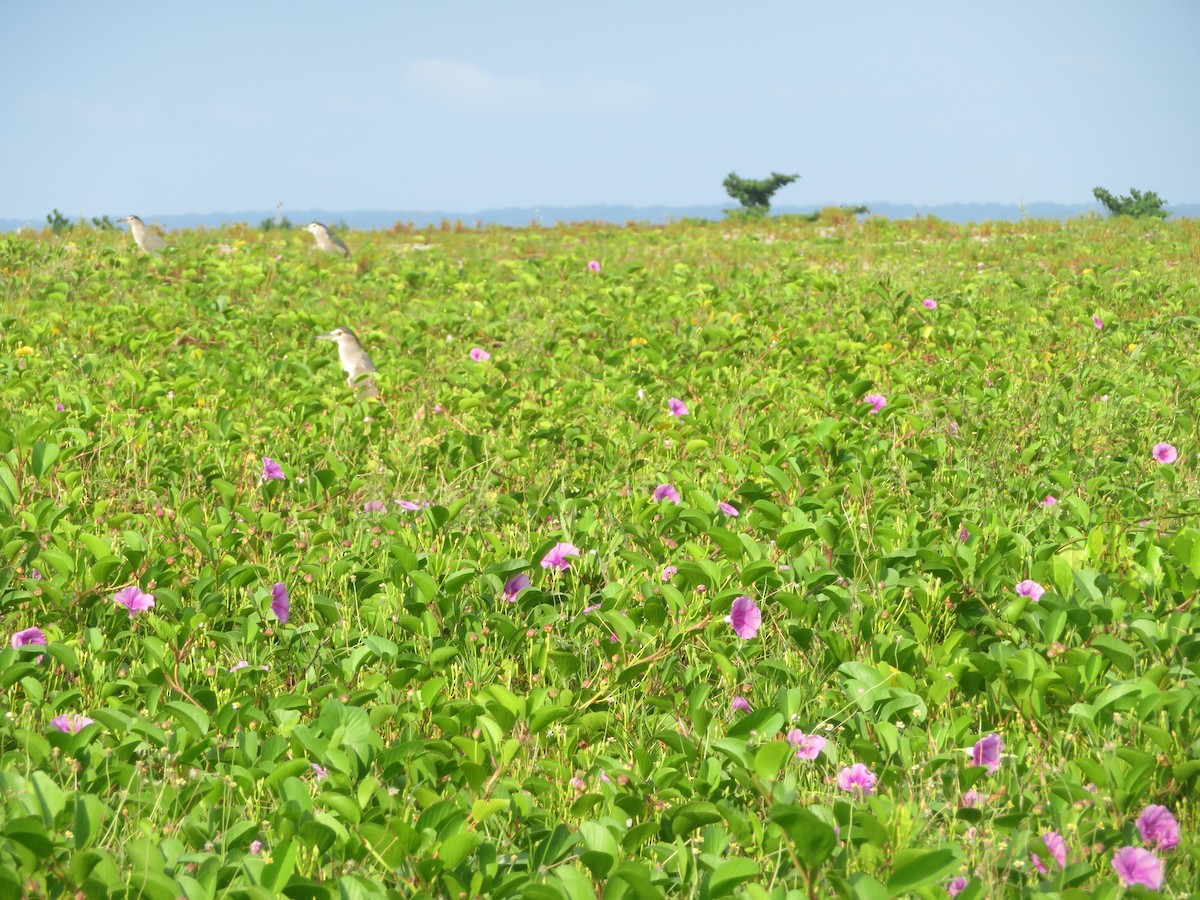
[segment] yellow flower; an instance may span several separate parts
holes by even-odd
[[[18,357],[22,357],[31,355],[35,353],[34,348],[27,346],[22,346],[16,349],[15,354]]]

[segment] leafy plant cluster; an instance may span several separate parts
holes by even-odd
[[[1165,219],[1171,214],[1165,208],[1165,201],[1152,191],[1143,192],[1132,188],[1129,196],[1115,196],[1102,187],[1096,187],[1093,192],[1096,199],[1114,216],[1127,216],[1135,218],[1152,218]]]
[[[245,228],[181,234],[169,258],[135,255],[126,235],[80,230],[69,241],[0,239],[0,707],[0,892],[10,896],[287,897],[1076,897],[1186,891],[1197,882],[1195,784],[1200,771],[1200,528],[1197,524],[1197,235],[1191,222],[1166,223],[1154,236],[1119,220],[981,225],[847,219],[832,229],[798,221],[356,235],[353,267],[312,254],[303,234]],[[338,325],[354,327],[375,361],[383,403],[357,402],[329,345],[314,338]]]

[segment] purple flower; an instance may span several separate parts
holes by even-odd
[[[233,673],[245,668],[249,667],[249,662],[247,660],[243,659],[234,664],[229,670],[230,673]]]
[[[316,780],[319,782],[325,779],[328,775],[328,770],[316,763],[311,763],[311,768],[315,775]]]
[[[249,850],[252,855],[261,855],[262,843],[258,840],[253,840],[249,846]]]
[[[653,499],[656,501],[666,500],[678,504],[680,501],[680,496],[673,484],[665,483],[657,486],[653,492]]]
[[[540,563],[542,568],[550,570],[564,571],[570,568],[570,564],[565,557],[580,555],[580,550],[575,545],[565,542],[559,542],[547,552]]]
[[[581,615],[586,615],[590,613],[600,609],[602,605],[601,601],[585,607],[582,611]]]
[[[970,533],[966,526],[962,525],[960,528],[959,537],[960,542],[965,544],[970,537]]]
[[[420,504],[407,500],[398,500],[397,503],[401,508],[407,511],[416,511],[421,509]]]
[[[938,304],[936,300],[932,298],[927,298],[923,300],[923,306],[928,309],[932,310],[938,308]]]
[[[689,414],[689,410],[685,403],[679,398],[672,397],[668,401],[669,412],[673,416],[678,417],[682,417]]]
[[[734,711],[740,711],[749,712],[752,708],[749,702],[745,697],[739,696],[733,696],[731,703],[731,709]]]
[[[981,805],[987,799],[986,795],[981,794],[971,788],[961,797],[961,805],[966,808],[975,808]]]
[[[1166,807],[1159,805],[1147,805],[1136,821],[1137,828],[1143,840],[1151,846],[1161,850],[1171,850],[1179,844],[1179,826],[1177,820]]]
[[[973,765],[986,767],[989,773],[995,773],[999,768],[1004,748],[1003,738],[997,733],[991,733],[976,743],[971,750]]]
[[[755,637],[761,625],[762,618],[759,608],[751,598],[743,595],[736,598],[733,602],[730,614],[724,620],[729,623],[739,638],[748,639]]]
[[[28,645],[47,645],[47,640],[45,634],[41,629],[35,626],[18,632],[12,635],[11,642],[13,649]]]
[[[599,272],[601,269],[601,265],[599,261],[595,260],[592,260],[587,263],[587,269],[592,272]]]
[[[1163,881],[1163,862],[1150,851],[1132,846],[1125,846],[1116,851],[1112,859],[1112,865],[1123,886],[1130,887],[1136,884],[1155,890],[1161,889]]]
[[[667,565],[663,570],[661,578],[663,582],[668,582],[678,571],[676,566],[672,565]]]
[[[734,518],[739,517],[740,514],[737,508],[726,502],[720,501],[717,505],[720,512],[725,515]]]
[[[954,879],[947,885],[946,890],[950,897],[954,898],[966,888],[968,884],[968,879],[964,876],[960,875]]]
[[[1098,314],[1092,314],[1092,320],[1094,325],[1098,330],[1102,330],[1104,327],[1104,322]]]
[[[92,718],[75,713],[63,714],[56,717],[50,723],[53,727],[61,731],[72,734],[77,733],[85,727],[95,722]]]
[[[34,580],[43,580],[43,576],[41,572],[35,567],[30,567],[30,578]]]
[[[61,401],[56,402],[56,411],[65,411],[65,407]]]
[[[503,592],[506,600],[511,603],[516,602],[517,597],[521,591],[531,586],[531,581],[528,575],[524,573],[520,573],[506,582],[503,588]]]
[[[137,612],[146,610],[155,606],[155,601],[153,595],[142,592],[137,585],[131,585],[118,592],[113,598],[115,602],[126,607],[129,613],[130,619],[134,618]]]
[[[286,480],[286,476],[281,467],[274,459],[267,457],[262,457],[262,471],[261,482],[265,482],[273,480]]]
[[[1042,505],[1046,507],[1051,507],[1055,505],[1060,501],[1052,495],[1048,494],[1041,502],[1041,506]]]
[[[383,501],[377,500],[369,500],[364,505],[364,512],[370,513],[387,511],[387,506]]]
[[[271,590],[272,596],[271,611],[282,624],[286,624],[290,617],[290,599],[285,583],[274,583]]]
[[[788,742],[795,746],[797,759],[814,761],[827,744],[826,738],[817,735],[808,735],[797,729],[791,729],[786,736]]]
[[[875,415],[887,405],[887,400],[883,395],[875,393],[865,395],[860,402],[871,404],[873,408],[869,414]]]
[[[1017,584],[1014,589],[1018,595],[1029,597],[1032,602],[1037,603],[1045,592],[1045,588],[1037,582],[1030,579],[1026,579]]]
[[[877,776],[873,773],[862,763],[855,763],[854,765],[844,768],[838,773],[837,780],[838,787],[844,791],[854,793],[861,798],[872,794],[877,781]]]
[[[1153,447],[1152,452],[1154,459],[1162,464],[1173,464],[1178,458],[1178,453],[1177,448],[1169,443],[1164,442],[1160,442]]]
[[[1066,857],[1066,851],[1064,839],[1056,832],[1048,831],[1041,836],[1043,842],[1060,869],[1065,867]],[[1031,854],[1032,864],[1043,875],[1048,874],[1048,869],[1042,862],[1037,854]]]
[[[476,362],[487,362],[490,358],[490,353],[482,348],[476,347],[469,350],[469,355],[470,359]]]

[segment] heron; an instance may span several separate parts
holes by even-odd
[[[130,215],[117,220],[121,222],[127,222],[130,226],[130,230],[137,246],[144,251],[156,256],[166,245],[165,240],[155,232],[147,228],[143,221],[137,215]]]
[[[346,257],[350,257],[350,252],[345,243],[324,224],[315,221],[303,227],[313,235],[319,248],[325,252],[336,252]]]
[[[347,383],[356,390],[360,398],[377,398],[379,394],[373,375],[377,370],[354,331],[345,327],[336,327],[330,333],[318,335],[316,339],[332,341],[337,344],[341,365],[347,376]]]

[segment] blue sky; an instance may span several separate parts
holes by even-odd
[[[1192,2],[848,2],[550,2],[334,3],[208,0],[203,3],[7,3],[0,22],[0,171],[5,172],[0,217],[41,219],[55,206],[67,214],[179,213],[308,208],[472,211],[492,207],[614,203],[682,205],[725,202],[721,181],[730,170],[756,178],[775,170],[804,176],[777,196],[777,202],[1089,202],[1093,187],[1153,189],[1173,203],[1200,201],[1200,117],[1193,112],[1200,83],[1200,3]]]

